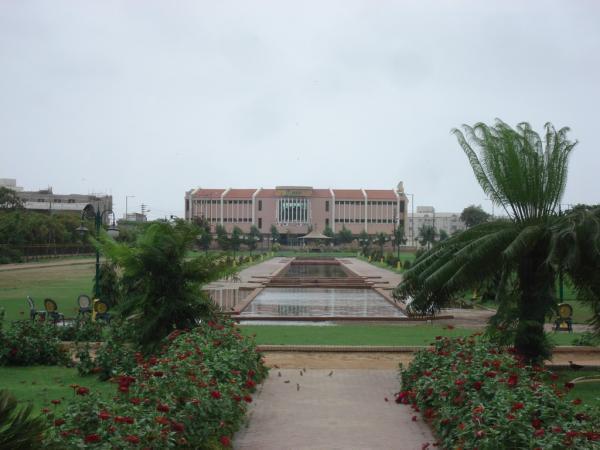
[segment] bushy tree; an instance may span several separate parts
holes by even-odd
[[[243,233],[241,229],[239,227],[235,226],[232,231],[231,236],[229,241],[230,247],[234,252],[240,251],[239,250],[241,246],[243,237]]]
[[[175,329],[192,328],[201,320],[213,317],[215,309],[207,293],[201,290],[202,285],[222,277],[231,270],[225,265],[223,260],[209,255],[201,255],[191,259],[187,259],[187,253],[195,241],[195,231],[184,224],[174,227],[167,223],[153,223],[141,234],[133,245],[119,244],[107,238],[103,239],[103,252],[120,268],[123,297],[119,307],[122,316],[129,318],[136,343],[146,350],[151,350],[166,336]]]
[[[482,209],[481,205],[471,205],[465,208],[464,208],[460,216],[460,220],[464,222],[467,228],[470,228],[476,225],[486,222],[490,219],[490,215]]]
[[[363,255],[367,255],[371,244],[371,238],[369,234],[363,229],[359,235],[358,238],[361,249]]]
[[[336,240],[339,244],[342,244],[351,243],[354,238],[351,231],[344,226],[343,226],[341,230],[337,233]]]
[[[424,246],[429,250],[435,242],[437,235],[436,229],[430,225],[423,225],[419,230],[419,243]]]
[[[323,232],[323,235],[333,239],[335,235],[331,227],[327,226],[326,226]]]
[[[383,249],[388,238],[386,234],[382,232],[380,232],[376,234],[375,239],[376,244],[380,247],[380,250],[383,255]]]
[[[216,231],[217,241],[220,249],[225,251],[229,249],[230,247],[230,241],[226,230],[224,226],[220,224],[219,223],[216,227]]]
[[[23,208],[23,202],[18,196],[14,190],[4,187],[0,187],[0,209],[10,210]]]
[[[498,219],[480,224],[448,239],[420,257],[405,275],[405,281],[395,293],[402,297],[413,296],[415,305],[423,310],[444,305],[456,294],[478,286],[485,279],[501,273],[496,295],[499,303],[499,311],[511,311],[503,325],[507,332],[513,332],[516,351],[531,360],[550,356],[550,350],[543,328],[545,320],[556,305],[555,289],[557,274],[561,271],[570,277],[581,298],[590,302],[595,313],[595,325],[600,328],[600,208],[570,210],[559,216],[558,208],[566,183],[569,156],[577,142],[567,139],[568,127],[557,130],[548,122],[542,137],[526,123],[521,123],[514,129],[498,119],[493,127],[480,123],[453,131],[467,156],[479,183],[490,199],[505,210],[509,219]]]
[[[280,243],[281,237],[279,232],[277,228],[273,223],[270,228],[270,232],[273,243]]]
[[[250,231],[247,236],[246,243],[248,249],[252,251],[255,250],[262,237],[260,232],[258,228],[254,225],[252,225]]]

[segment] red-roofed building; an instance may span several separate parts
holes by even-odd
[[[236,225],[247,233],[254,224],[262,234],[269,235],[272,224],[276,226],[279,232],[293,237],[307,234],[310,228],[321,233],[329,226],[335,233],[345,227],[357,235],[364,230],[369,234],[381,232],[391,234],[395,226],[399,224],[406,226],[408,197],[404,194],[403,184],[399,183],[397,190],[333,189],[316,189],[306,186],[279,186],[272,189],[204,189],[200,188],[187,192],[185,198],[185,216],[187,220],[202,218],[208,221],[213,230],[219,225],[223,225],[229,233]]]

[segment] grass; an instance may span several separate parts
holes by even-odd
[[[593,381],[595,382],[576,383],[574,388],[568,393],[567,398],[571,400],[578,398],[583,401],[581,407],[590,406],[594,406],[600,408],[600,381]],[[557,370],[556,372],[559,376],[558,385],[561,386],[565,383],[582,376],[593,376],[600,377],[600,369],[595,370],[582,370],[578,371],[568,370]]]
[[[115,384],[107,382],[101,382],[94,376],[81,377],[75,368],[51,366],[29,366],[25,367],[0,367],[0,388],[8,390],[21,403],[33,403],[34,412],[41,412],[41,408],[47,408],[60,410],[65,406],[61,403],[58,407],[51,404],[51,400],[57,399],[63,402],[75,395],[70,385],[75,384],[87,387],[93,392],[98,392],[107,398],[116,392]]]
[[[17,320],[29,317],[29,308],[25,298],[30,294],[36,303],[36,309],[43,310],[43,300],[49,297],[56,301],[60,311],[68,317],[76,316],[78,310],[77,297],[81,294],[91,295],[93,289],[94,265],[84,265],[63,266],[42,268],[32,268],[10,271],[0,271],[0,308],[5,308],[6,320]]]
[[[256,325],[241,325],[242,333],[248,336],[255,335],[256,344],[263,345],[341,345],[355,346],[362,345],[385,346],[402,346],[427,345],[434,341],[436,336],[446,336],[450,337],[465,336],[472,334],[474,330],[461,328],[449,329],[445,326],[437,325],[350,325],[316,326]],[[552,338],[556,345],[572,345],[573,340],[581,334],[552,333]]]

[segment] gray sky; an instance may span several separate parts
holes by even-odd
[[[452,127],[500,118],[512,125],[527,120],[539,131],[546,121],[572,128],[571,137],[580,141],[570,160],[570,175],[564,202],[599,203],[597,176],[600,160],[597,134],[600,103],[600,3],[593,1],[414,1],[165,1],[47,1],[1,0],[0,5],[0,177],[16,178],[27,190],[53,186],[56,193],[107,192],[113,195],[117,214],[123,213],[126,194],[137,196],[129,201],[131,210],[146,202],[152,210],[151,216],[182,215],[184,191],[194,187],[272,187],[276,185],[307,185],[340,188],[394,188],[401,179],[417,205],[434,205],[438,211],[460,211],[470,203],[480,204],[489,211],[492,207],[476,183],[466,158],[450,131]]]

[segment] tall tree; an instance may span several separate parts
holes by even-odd
[[[386,234],[382,232],[380,232],[375,235],[375,240],[376,244],[380,247],[380,250],[383,256],[383,250],[386,242],[388,238]]]
[[[23,208],[23,203],[14,190],[4,187],[0,187],[0,209],[7,209],[9,210],[14,209],[18,209]]]
[[[229,241],[230,248],[235,252],[239,251],[239,250],[241,246],[243,237],[243,233],[241,229],[237,226],[235,226],[232,231]]]
[[[281,236],[277,228],[273,223],[270,228],[270,230],[271,238],[273,243],[279,243],[281,238]]]
[[[424,224],[419,230],[419,241],[421,245],[426,247],[428,251],[435,242],[437,235],[436,229],[433,226]]]
[[[216,233],[218,245],[219,245],[220,249],[225,251],[229,249],[230,247],[230,241],[226,230],[224,226],[220,224],[219,223],[216,227]]]
[[[496,295],[500,305],[497,320],[507,327],[505,333],[511,333],[516,350],[529,360],[550,356],[550,349],[543,328],[545,320],[556,305],[555,284],[558,272],[562,271],[570,277],[575,287],[592,306],[595,313],[595,324],[600,331],[600,281],[597,275],[600,270],[600,209],[571,210],[559,216],[558,207],[566,184],[569,156],[577,142],[567,139],[568,127],[557,130],[548,122],[542,137],[526,123],[521,123],[514,129],[498,119],[494,126],[478,123],[472,127],[464,125],[462,130],[453,130],[473,169],[477,180],[490,199],[504,209],[509,218],[482,223],[448,239],[420,257],[405,275],[405,280],[395,293],[400,297],[412,296],[416,307],[423,309],[442,306],[458,293],[477,286],[484,280],[501,272],[501,276]],[[502,311],[512,311],[503,319]]]
[[[257,246],[261,239],[261,234],[258,228],[254,225],[252,225],[250,231],[247,236],[246,240],[246,244],[248,248],[248,249],[252,251],[256,249]]]
[[[467,228],[470,228],[476,225],[486,222],[490,219],[490,215],[482,209],[481,205],[475,206],[476,205],[471,205],[465,208],[464,208],[460,216],[460,220],[464,222]]]

